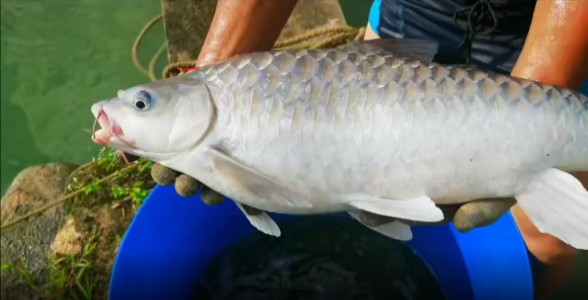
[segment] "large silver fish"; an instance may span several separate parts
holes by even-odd
[[[275,51],[244,55],[172,78],[129,88],[113,99],[96,103],[91,110],[103,129],[95,132],[94,141],[155,161],[189,175],[234,200],[242,211],[245,205],[266,211],[293,214],[317,214],[347,211],[365,225],[390,237],[407,240],[412,237],[410,227],[397,219],[436,223],[444,218],[437,204],[453,204],[482,199],[514,197],[541,231],[555,236],[579,249],[588,249],[588,191],[569,172],[588,171],[588,99],[568,89],[483,72],[431,64],[437,44],[423,41],[379,41],[349,44],[327,50]],[[265,214],[245,214],[253,225],[263,232],[279,236],[279,227]],[[375,214],[396,220],[379,226],[367,224],[365,216]]]

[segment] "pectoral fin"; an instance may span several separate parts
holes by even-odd
[[[588,250],[588,192],[578,180],[573,176],[565,172],[552,168],[539,175],[520,193],[515,196],[519,204],[527,214],[536,227],[543,233],[551,234],[575,248],[583,250]]]
[[[362,211],[356,212],[349,211],[348,214],[361,223],[367,227],[388,237],[395,239],[404,241],[408,241],[412,239],[412,232],[410,226],[407,225],[395,219],[383,216],[377,215],[367,212]]]
[[[353,195],[344,197],[347,204],[361,210],[370,212],[376,214],[401,219],[426,222],[438,222],[444,220],[444,215],[441,209],[437,207],[433,201],[428,197],[424,196],[412,199],[399,200],[395,200],[376,197],[359,195]]]
[[[242,204],[235,202],[238,208],[242,211],[249,221],[255,228],[264,233],[273,236],[279,237],[281,234],[279,227],[275,221],[265,212],[261,211],[252,211],[255,210]]]
[[[281,205],[295,207],[312,207],[311,203],[301,195],[285,187],[278,182],[267,176],[251,168],[240,163],[214,148],[210,148],[209,151],[216,171],[220,174],[233,185],[239,188],[244,192],[254,197],[259,201],[265,202],[270,205]]]

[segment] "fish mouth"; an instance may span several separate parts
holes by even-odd
[[[94,142],[100,145],[105,146],[110,146],[114,138],[122,142],[123,144],[132,149],[137,149],[134,142],[130,142],[124,139],[124,132],[122,128],[115,122],[110,119],[108,115],[101,107],[97,115],[93,127],[93,133],[92,138]]]
[[[104,146],[108,146],[113,136],[110,129],[111,127],[110,121],[105,111],[101,108],[97,115],[93,127],[93,133],[92,138],[94,142],[100,145]]]

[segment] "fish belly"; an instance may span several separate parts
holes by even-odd
[[[441,204],[460,203],[477,199],[514,196],[534,175],[553,167],[568,171],[588,171],[588,102],[586,97],[561,88],[509,78],[505,76],[417,62],[388,55],[355,53],[336,50],[318,50],[298,52],[264,53],[244,56],[205,71],[218,107],[218,120],[211,141],[224,149],[228,155],[248,166],[307,196],[313,203],[312,213],[345,210],[344,197],[353,194],[397,200],[426,196]],[[303,209],[292,209],[292,213],[311,213]]]

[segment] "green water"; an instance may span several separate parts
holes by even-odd
[[[131,56],[131,48],[136,37],[146,23],[161,12],[161,0],[128,0],[124,1],[94,0],[81,1],[39,0],[2,0],[1,5],[1,161],[1,194],[5,192],[15,175],[26,167],[37,164],[53,162],[84,163],[91,159],[100,148],[89,139],[93,120],[89,109],[91,104],[98,100],[113,96],[118,89],[145,82],[150,80],[134,67]],[[364,26],[367,19],[370,1],[341,1],[351,26]],[[165,38],[161,23],[150,32],[141,48],[141,60],[145,66]],[[160,65],[165,64],[165,55],[160,61]]]
[[[1,11],[1,193],[3,194],[15,175],[26,167],[36,164],[55,162],[84,163],[93,157],[100,148],[90,140],[90,132],[93,121],[89,107],[95,101],[113,96],[118,89],[149,81],[149,79],[134,68],[131,57],[131,47],[137,35],[149,20],[161,13],[161,0],[127,0],[123,1],[95,0],[80,1],[40,0],[1,0]],[[583,278],[588,278],[588,255],[584,252],[572,276],[551,299],[581,299],[577,295],[587,290]],[[342,0],[341,3],[350,26],[365,26],[371,1]],[[147,35],[141,54],[141,60],[145,65],[164,40],[163,28],[160,24]],[[158,64],[165,65],[165,57]]]
[[[135,69],[131,56],[131,50],[135,37],[149,20],[161,13],[161,2],[157,0],[117,1],[56,1],[3,1],[1,3],[1,187],[3,195],[16,173],[31,165],[52,162],[84,163],[91,159],[100,148],[91,141],[90,134],[93,118],[90,112],[90,105],[98,100],[113,96],[118,89],[149,81],[147,77]],[[143,50],[142,60],[145,65],[164,40],[163,25],[159,24],[147,37]]]

